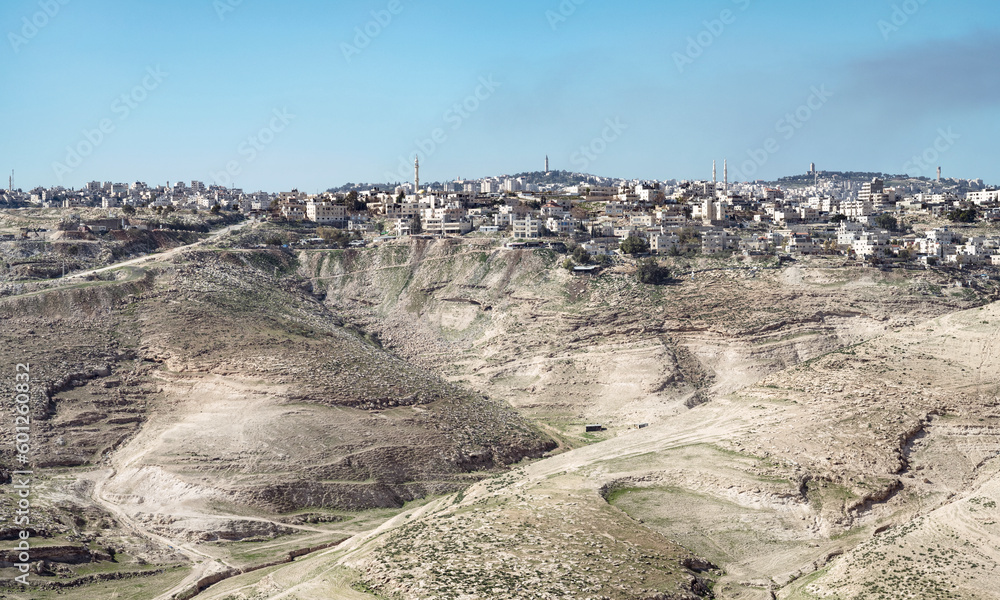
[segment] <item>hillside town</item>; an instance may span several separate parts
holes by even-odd
[[[961,224],[1000,222],[1000,190],[987,189],[981,180],[911,179],[891,185],[881,176],[863,182],[810,169],[809,174],[779,182],[729,182],[727,163],[721,180],[714,165],[711,181],[639,181],[566,174],[560,180],[579,179],[579,183],[537,183],[551,172],[544,173],[420,185],[419,162],[415,164],[414,182],[311,194],[303,192],[256,193],[195,181],[154,186],[93,181],[81,189],[38,188],[25,192],[10,188],[0,193],[0,205],[10,206],[119,209],[127,216],[144,207],[162,214],[174,211],[224,210],[276,221],[293,222],[349,232],[357,245],[413,236],[496,236],[513,245],[531,245],[560,238],[578,243],[592,259],[614,254],[709,255],[740,253],[744,255],[841,255],[867,264],[1000,265],[1000,236],[962,235]],[[914,222],[936,226],[914,229]]]

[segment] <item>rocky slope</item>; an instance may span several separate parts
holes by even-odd
[[[249,249],[200,249],[53,291],[0,299],[5,362],[37,364],[36,461],[43,466],[40,535],[98,561],[110,555],[156,584],[136,598],[182,594],[212,581],[203,597],[230,600],[285,598],[606,598],[610,599],[891,597],[890,589],[976,599],[992,588],[997,410],[993,340],[999,323],[994,281],[951,289],[952,274],[944,271],[876,271],[817,260],[790,265],[707,259],[675,259],[672,285],[641,286],[626,266],[593,278],[575,278],[559,267],[560,257],[548,250],[505,251],[489,240],[400,242],[366,250],[284,252]],[[602,423],[608,430],[586,434],[586,423]],[[273,566],[240,575],[239,569],[270,562]],[[524,457],[543,457],[501,475]],[[196,565],[183,573],[166,566],[183,562]],[[317,548],[291,563],[287,556]],[[963,581],[944,591],[947,577]]]
[[[615,269],[596,278],[575,278],[556,266],[561,259],[549,250],[506,251],[487,241],[463,243],[447,240],[390,245],[374,250],[303,253],[301,275],[311,278],[330,306],[379,335],[383,343],[412,360],[499,397],[567,436],[583,422],[599,422],[613,429],[657,421],[717,394],[739,389],[763,377],[822,354],[879,335],[892,328],[911,324],[980,303],[995,290],[947,290],[948,276],[932,272],[884,272],[861,268],[841,268],[827,260],[787,267],[733,259],[726,261],[676,259],[673,268],[679,278],[672,286],[641,286],[627,269]]]
[[[294,258],[280,252],[189,252],[162,264],[52,291],[0,299],[0,343],[6,348],[0,366],[4,394],[12,393],[14,364],[31,363],[33,381],[33,465],[39,469],[38,537],[126,545],[141,561],[177,560],[167,550],[151,551],[149,541],[128,531],[135,527],[179,540],[266,539],[293,531],[276,523],[277,515],[304,510],[330,511],[398,507],[413,499],[460,490],[492,470],[544,453],[555,445],[505,405],[452,384],[385,351],[286,276],[294,269]],[[11,428],[3,429],[3,464],[12,469]],[[111,515],[92,499],[96,484],[100,500],[117,507]],[[4,497],[4,512],[9,516],[14,499]]]

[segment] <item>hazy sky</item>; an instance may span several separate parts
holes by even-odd
[[[424,182],[540,170],[548,153],[552,167],[610,176],[658,179],[711,177],[711,160],[729,158],[731,179],[768,178],[807,172],[810,161],[827,170],[864,170],[931,175],[939,164],[947,175],[1000,183],[995,136],[1000,130],[1000,2],[981,0],[714,0],[710,1],[508,0],[501,2],[406,0],[341,1],[189,0],[5,0],[0,6],[3,137],[0,146],[0,169],[15,169],[15,186],[60,185],[78,187],[90,180],[163,182],[192,179],[271,191],[297,188],[312,192],[349,182],[411,179],[413,155],[420,151]]]

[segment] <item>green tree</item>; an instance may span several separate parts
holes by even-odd
[[[639,281],[644,284],[659,285],[666,283],[670,280],[670,270],[660,265],[654,258],[649,258],[644,260],[640,261],[637,273]]]
[[[647,241],[640,237],[632,235],[628,237],[625,241],[621,243],[620,248],[623,253],[633,255],[644,253],[649,251],[649,245]]]
[[[612,261],[611,257],[605,254],[603,254],[598,257],[597,263],[603,268],[607,268],[612,265]]]
[[[583,246],[576,246],[572,254],[574,261],[580,264],[588,264],[590,261],[590,255]]]
[[[684,245],[701,244],[701,237],[698,231],[694,228],[686,227],[678,230],[678,238],[680,244]]]
[[[848,220],[848,216],[841,214],[836,214],[830,218],[830,222],[834,224],[839,224]]]
[[[978,219],[978,214],[974,208],[967,209],[959,209],[949,212],[947,216],[951,221],[961,223],[973,223]]]
[[[136,214],[136,208],[131,205],[125,205],[122,210],[125,215],[131,216]]]
[[[362,212],[367,210],[367,204],[361,200],[357,191],[352,189],[346,196],[345,203],[347,210],[354,212]]]
[[[898,222],[895,217],[887,213],[876,216],[874,220],[876,225],[881,228],[890,231],[896,231],[898,227]]]

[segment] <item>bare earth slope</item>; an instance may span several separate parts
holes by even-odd
[[[996,339],[1000,316],[991,288],[951,289],[947,271],[883,272],[816,261],[785,265],[702,259],[677,261],[673,269],[687,274],[669,286],[642,286],[625,267],[592,279],[573,278],[550,251],[503,251],[490,241],[441,241],[345,251],[280,252],[203,248],[58,291],[0,300],[5,365],[28,361],[39,366],[35,430],[42,520],[35,534],[53,546],[49,587],[106,569],[130,573],[116,588],[139,600],[193,592],[217,600],[594,598],[621,600],[819,598],[988,598],[997,583],[996,457],[1000,456]],[[90,584],[58,590],[63,598],[104,597]],[[547,454],[555,445],[530,424],[533,420],[559,441],[561,454]],[[587,435],[582,426],[594,421],[609,430]]]
[[[943,277],[931,272],[883,272],[861,268],[835,268],[840,264],[827,261],[789,267],[732,260],[678,261],[674,271],[702,270],[666,287],[641,286],[632,274],[615,270],[596,278],[574,278],[556,265],[562,259],[549,250],[506,251],[487,241],[460,244],[449,240],[382,247],[376,250],[302,253],[300,274],[313,278],[315,288],[326,293],[326,303],[381,336],[382,342],[408,357],[489,394],[504,398],[520,410],[568,435],[582,422],[598,422],[615,429],[659,420],[713,395],[737,390],[781,369],[903,326],[976,305],[975,291],[942,292]]]
[[[494,470],[555,446],[506,406],[455,386],[384,351],[297,285],[280,277],[294,267],[294,259],[283,253],[188,252],[146,269],[123,268],[120,277],[66,286],[64,289],[0,300],[2,372],[14,374],[14,363],[30,363],[34,380],[33,465],[39,468],[38,526],[33,533],[40,539],[77,548],[89,542],[89,548],[113,548],[137,568],[147,563],[171,564],[182,557],[172,553],[164,539],[178,545],[182,554],[199,555],[188,542],[262,541],[304,528],[285,516],[319,511],[329,522],[344,518],[337,511],[398,508],[410,500],[456,491]],[[115,552],[91,552],[86,544],[78,562],[97,565]],[[11,429],[4,429],[5,464],[11,464]],[[4,380],[5,393],[12,391],[13,375]],[[13,498],[4,498],[5,513],[10,514]],[[344,538],[328,532],[325,541]],[[60,569],[69,568],[51,556]]]

